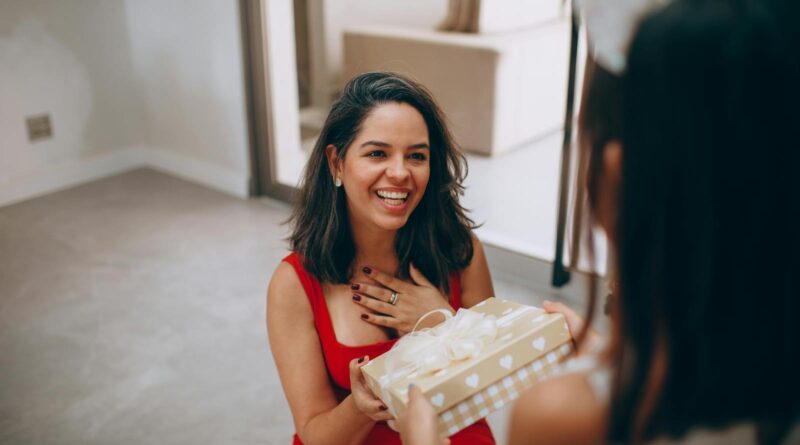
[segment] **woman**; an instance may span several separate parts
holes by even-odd
[[[563,374],[534,387],[520,398],[511,417],[510,444],[684,443],[757,444],[800,443],[796,426],[800,409],[800,363],[798,359],[800,293],[794,276],[799,268],[800,231],[790,215],[800,214],[799,190],[793,174],[800,162],[800,148],[791,128],[797,119],[799,77],[795,16],[788,14],[778,2],[748,0],[730,1],[676,1],[642,21],[631,46],[625,74],[615,75],[597,65],[590,75],[581,118],[583,148],[591,152],[588,186],[592,212],[616,251],[620,291],[611,313],[611,334],[607,348],[587,370]],[[400,420],[407,444],[435,443],[435,431],[429,426],[433,412],[418,390],[411,390],[412,415]],[[548,304],[549,310],[565,312],[574,332],[582,321],[561,305]]]
[[[466,161],[457,148],[431,95],[421,85],[392,73],[366,73],[351,80],[333,106],[310,157],[292,218],[291,253],[277,268],[269,285],[267,315],[270,344],[296,428],[295,443],[316,444],[399,443],[399,435],[385,424],[391,417],[386,408],[365,386],[360,369],[368,360],[390,349],[397,337],[411,331],[422,315],[434,309],[468,307],[494,295],[483,249],[471,232],[473,224],[459,203]],[[494,443],[488,425],[483,421],[452,437],[452,443]]]

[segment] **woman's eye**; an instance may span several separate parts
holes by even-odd
[[[411,159],[420,161],[424,161],[428,158],[427,157],[424,153],[412,153],[410,156]]]
[[[376,150],[368,153],[367,156],[373,158],[381,157],[385,156],[385,153],[381,150]]]

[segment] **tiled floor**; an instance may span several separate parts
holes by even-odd
[[[262,200],[241,200],[150,170],[138,170],[0,209],[0,443],[27,444],[101,444],[288,443],[293,427],[270,354],[264,327],[265,289],[271,272],[286,252],[284,220],[289,216],[286,206]],[[534,304],[542,300],[527,283],[495,280],[497,295]],[[499,439],[504,436],[505,411],[490,417]]]

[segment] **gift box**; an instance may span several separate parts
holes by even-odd
[[[491,297],[470,309],[461,309],[453,316],[436,327],[408,334],[399,340],[391,350],[367,363],[361,368],[368,386],[386,405],[392,414],[398,416],[406,410],[408,385],[412,383],[420,389],[436,410],[439,417],[439,431],[442,436],[450,436],[516,399],[520,393],[551,373],[573,350],[573,343],[563,315],[547,313],[541,309]]]

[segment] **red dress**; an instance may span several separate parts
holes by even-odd
[[[321,344],[330,379],[338,400],[342,400],[350,393],[349,370],[349,361],[367,355],[371,358],[381,355],[392,347],[397,339],[361,346],[349,346],[341,344],[337,341],[325,299],[319,281],[305,270],[297,253],[292,253],[282,260],[292,265],[299,278],[311,305],[314,316],[315,325]],[[484,418],[474,424],[450,437],[451,445],[486,444],[495,444],[491,431]],[[361,444],[371,445],[376,444],[401,445],[399,434],[391,429],[385,422],[378,422]],[[451,291],[450,304],[455,310],[461,307],[459,279],[457,273],[450,276],[450,287]],[[293,445],[303,445],[295,434]]]

